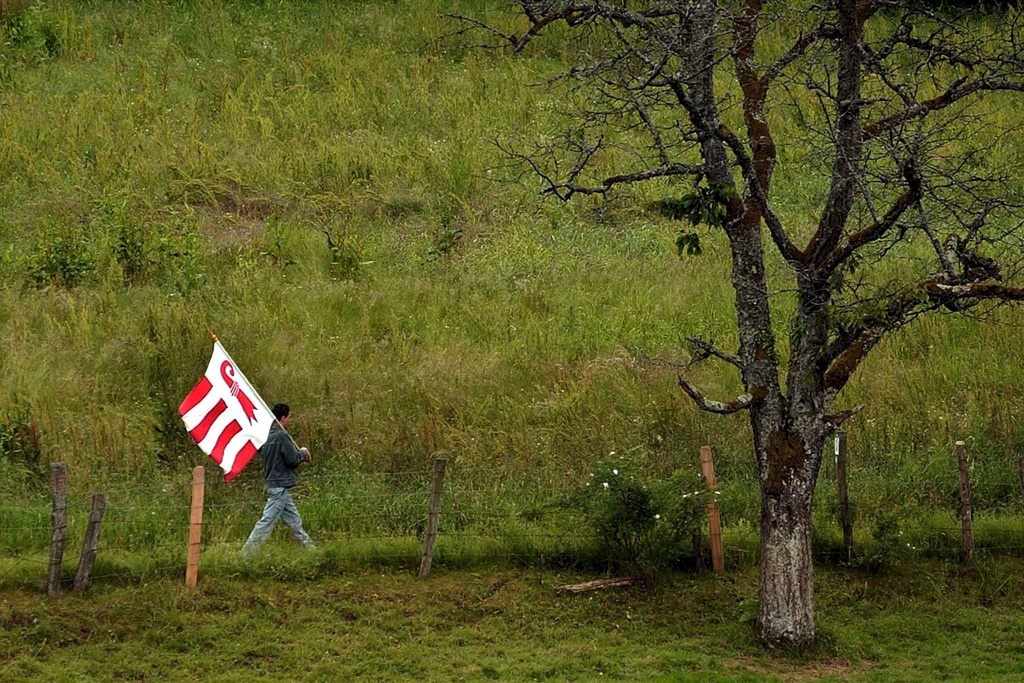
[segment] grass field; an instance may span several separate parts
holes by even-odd
[[[677,392],[674,367],[643,362],[648,357],[685,363],[684,335],[711,332],[726,345],[735,330],[723,247],[713,235],[704,256],[680,260],[674,253],[675,224],[645,210],[649,201],[672,193],[672,186],[652,185],[615,200],[560,206],[540,199],[531,180],[513,184],[493,140],[529,140],[558,126],[557,99],[539,84],[563,60],[558,36],[527,56],[473,51],[434,40],[452,27],[437,15],[456,6],[423,0],[403,4],[302,2],[76,3],[39,1],[4,30],[0,64],[0,358],[0,424],[4,430],[0,478],[9,492],[21,492],[25,476],[45,479],[45,462],[68,461],[74,484],[164,482],[203,460],[181,429],[175,408],[206,362],[209,330],[215,330],[268,400],[293,404],[299,438],[321,455],[317,466],[375,471],[424,468],[441,454],[496,479],[555,485],[583,481],[594,462],[616,451],[659,473],[693,464],[698,445],[712,444],[722,481],[750,483],[754,472],[744,420],[702,415]],[[877,351],[849,388],[845,402],[869,407],[849,428],[854,492],[864,509],[947,506],[957,496],[952,441],[968,441],[979,510],[1019,507],[1015,478],[1022,351],[1018,312],[1004,310],[991,325],[941,316],[921,321]],[[795,141],[780,148],[796,166],[779,166],[779,212],[796,229],[813,213],[822,180],[799,160],[808,153]],[[694,372],[710,392],[727,394],[736,387],[731,371],[710,364]],[[993,164],[1018,158],[1014,140],[992,147]],[[781,110],[773,114],[780,141],[799,132]],[[38,444],[16,439],[33,420],[40,430]],[[998,99],[996,116],[1013,115]]]
[[[441,574],[424,581],[388,568],[302,578],[258,579],[222,576],[205,580],[196,594],[169,580],[95,589],[87,599],[63,595],[50,600],[33,593],[6,590],[0,597],[0,678],[14,681],[135,680],[243,681],[257,679],[323,680],[512,681],[617,680],[648,681],[831,681],[1014,680],[1024,675],[1024,606],[1020,592],[1024,566],[1018,559],[982,563],[969,569],[926,560],[904,571],[878,576],[825,568],[817,573],[820,642],[811,650],[784,656],[763,651],[753,636],[755,570],[749,569],[721,578],[680,574],[653,591],[603,592],[570,597],[555,595],[554,586],[582,578],[575,573],[494,568]]]
[[[815,503],[821,645],[793,659],[764,654],[752,637],[758,491],[745,418],[702,415],[677,389],[678,364],[689,361],[683,338],[710,332],[727,347],[736,336],[724,240],[710,234],[702,257],[676,257],[676,224],[646,208],[680,188],[656,183],[605,201],[560,205],[541,199],[531,178],[519,182],[493,141],[525,142],[559,129],[558,97],[540,84],[567,62],[558,34],[525,56],[474,50],[437,39],[453,27],[438,15],[460,7],[502,20],[495,3],[429,1],[358,2],[40,0],[0,29],[0,622],[0,679],[9,680],[283,678],[495,679],[752,680],[1004,680],[1021,675],[1024,500],[1017,484],[1024,348],[1019,309],[999,310],[988,321],[942,316],[923,319],[879,347],[849,384],[842,403],[868,406],[848,427],[858,546],[882,575],[837,566],[834,473],[827,463]],[[302,478],[300,507],[322,551],[300,559],[277,547],[252,566],[233,557],[262,504],[260,475],[253,466],[234,484],[209,483],[203,590],[194,596],[179,590],[191,467],[208,462],[183,431],[176,409],[208,360],[212,329],[268,401],[292,404],[296,437],[317,456]],[[698,465],[697,448],[713,446],[732,573],[724,579],[669,572],[657,591],[555,598],[553,584],[608,571],[608,563],[555,503],[611,456],[655,477]],[[94,592],[89,599],[38,597],[49,530],[48,463],[69,464],[74,534],[83,525],[91,490],[111,498]],[[781,108],[770,111],[784,164],[777,173],[776,211],[798,234],[817,215],[824,181],[792,118]],[[449,458],[437,576],[426,583],[408,578],[417,559],[433,458]],[[968,442],[981,563],[958,569],[956,439]],[[1015,164],[1024,142],[977,135],[959,144],[987,148],[995,166]],[[691,373],[713,395],[731,395],[738,385],[730,369],[703,363]],[[771,263],[773,306],[782,314],[792,305],[780,267]],[[1001,120],[1018,116],[1008,100],[995,99],[990,112]],[[776,26],[779,46],[800,27]]]

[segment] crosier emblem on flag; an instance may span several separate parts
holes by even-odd
[[[204,376],[179,406],[179,412],[189,433],[203,451],[209,455],[223,470],[225,481],[230,481],[238,475],[266,440],[275,417],[215,337],[213,352]]]

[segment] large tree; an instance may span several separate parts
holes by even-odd
[[[503,24],[460,15],[461,33],[481,31],[490,45],[521,52],[555,27],[572,62],[552,84],[573,108],[573,122],[563,134],[512,153],[543,180],[545,192],[567,201],[577,195],[603,195],[630,184],[684,180],[693,188],[667,205],[693,222],[720,226],[729,242],[739,349],[722,349],[708,339],[692,339],[701,354],[738,367],[744,388],[732,400],[713,401],[683,376],[679,384],[702,410],[724,414],[748,411],[761,487],[760,602],[757,633],[766,646],[805,643],[814,637],[810,508],[826,440],[853,411],[833,407],[839,394],[873,347],[921,315],[937,311],[981,312],[994,302],[1024,300],[1024,290],[1012,286],[1020,253],[1016,230],[1021,184],[993,164],[987,149],[1019,131],[1020,114],[1005,111],[1024,88],[1022,17],[1016,10],[998,19],[958,18],[934,11],[935,3],[900,0],[830,0],[793,4],[732,0],[519,0],[514,18]],[[775,177],[817,179],[816,204],[801,216],[776,210],[790,190]],[[780,255],[796,306],[781,307],[770,294],[764,241]],[[801,122],[779,140],[771,122],[785,114]],[[784,359],[774,331],[781,315],[787,316],[789,341]],[[689,229],[680,233],[680,249],[697,250],[700,233]],[[801,167],[779,172],[784,159]]]

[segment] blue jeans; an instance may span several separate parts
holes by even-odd
[[[267,489],[268,497],[261,519],[257,522],[245,544],[242,552],[246,554],[254,553],[271,534],[279,518],[286,524],[295,538],[304,546],[310,549],[316,548],[313,541],[302,527],[302,520],[287,488],[272,487]]]

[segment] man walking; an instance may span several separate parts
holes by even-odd
[[[262,517],[256,524],[244,546],[242,553],[248,555],[255,553],[272,532],[279,518],[283,520],[295,538],[306,548],[315,549],[314,543],[302,527],[302,520],[289,492],[297,483],[296,470],[302,463],[311,461],[308,449],[298,448],[286,430],[290,423],[290,407],[286,404],[278,403],[271,409],[277,421],[272,426],[267,440],[260,451],[265,473],[265,482],[268,498]]]

